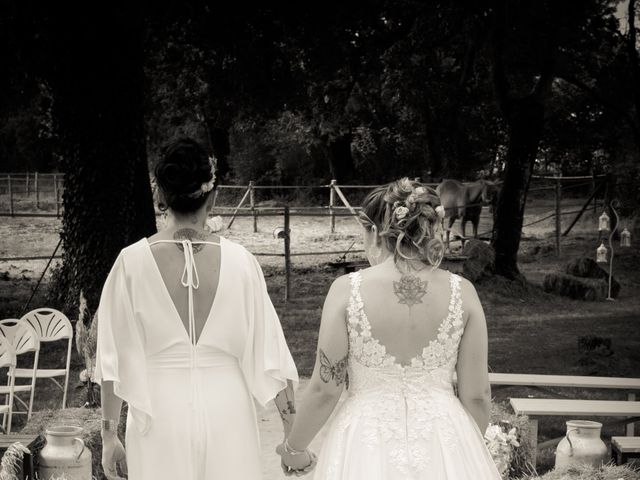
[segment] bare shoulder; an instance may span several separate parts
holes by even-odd
[[[460,280],[460,289],[464,300],[464,296],[476,298],[477,296],[477,292],[475,287],[473,283],[466,278],[460,275],[456,275]]]
[[[343,275],[338,277],[333,281],[326,298],[326,304],[331,304],[338,308],[347,305],[351,286],[350,288],[351,280],[350,275]]]
[[[473,283],[467,279],[459,275],[460,281],[460,291],[463,310],[467,319],[470,317],[478,317],[479,315],[484,316],[483,308],[476,289]]]

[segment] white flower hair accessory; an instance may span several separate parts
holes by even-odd
[[[442,219],[445,217],[445,208],[441,205],[440,205],[435,208],[435,211],[439,218]]]
[[[394,214],[397,220],[401,220],[405,218],[409,212],[409,208],[405,206],[399,206],[394,209]]]
[[[212,178],[207,182],[203,182],[198,190],[185,196],[191,198],[198,198],[213,190],[215,184],[217,164],[216,160],[214,156],[210,156],[209,160],[211,171]]]

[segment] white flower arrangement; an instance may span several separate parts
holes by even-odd
[[[514,427],[507,431],[498,424],[490,424],[487,429],[484,436],[485,443],[503,479],[508,478],[509,470],[515,448],[520,446],[517,437],[516,428]]]

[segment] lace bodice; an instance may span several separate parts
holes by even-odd
[[[459,343],[463,332],[462,307],[460,288],[460,277],[450,273],[450,301],[446,318],[440,324],[437,337],[431,341],[424,348],[421,354],[413,358],[409,366],[403,366],[397,362],[394,356],[387,353],[385,347],[371,335],[371,326],[364,310],[364,304],[361,297],[360,288],[362,279],[360,271],[350,275],[351,283],[351,293],[348,306],[349,358],[369,368],[393,368],[402,372],[408,370],[416,370],[424,372],[432,372],[438,369],[448,369],[452,375],[456,362]]]
[[[360,292],[362,277],[360,271],[350,275],[351,283],[351,293],[348,308],[347,324],[349,339],[349,397],[336,420],[346,428],[356,417],[364,427],[364,440],[366,444],[375,445],[385,444],[391,462],[400,470],[408,472],[425,469],[430,462],[431,441],[434,434],[449,448],[456,448],[456,438],[452,418],[466,415],[454,392],[452,381],[457,360],[459,344],[464,330],[462,303],[460,288],[460,277],[450,273],[450,301],[446,317],[442,320],[436,337],[425,346],[421,354],[413,358],[409,365],[401,365],[372,334]]]

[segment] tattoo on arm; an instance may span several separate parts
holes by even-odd
[[[283,424],[290,426],[293,423],[291,417],[296,414],[295,402],[294,398],[292,382],[288,382],[287,387],[278,393],[275,399],[276,405]]]
[[[393,281],[394,293],[398,298],[398,303],[406,305],[410,308],[416,304],[422,303],[422,298],[427,293],[428,281],[421,281],[420,278],[414,275],[404,274],[398,282]]]
[[[319,349],[320,368],[319,371],[321,380],[325,383],[329,383],[333,379],[338,387],[344,383],[348,389],[348,374],[347,370],[348,362],[348,354],[340,360],[334,363],[331,362],[323,350]]]

